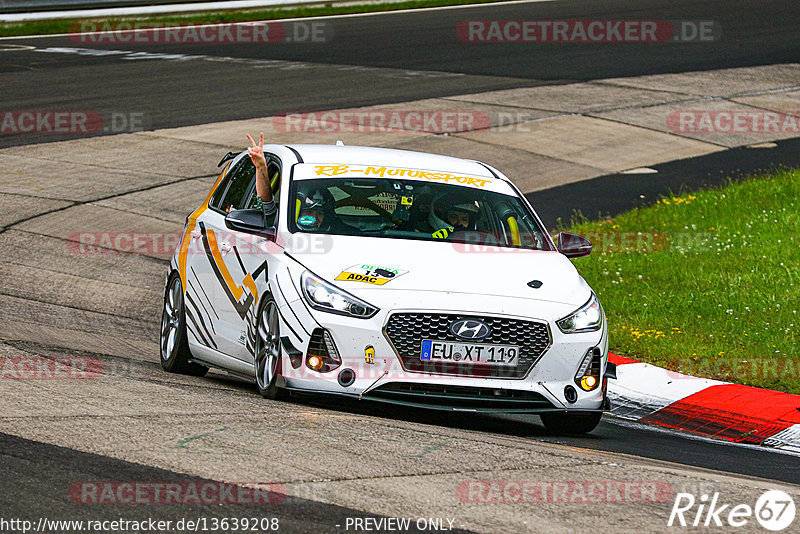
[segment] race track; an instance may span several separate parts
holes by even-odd
[[[263,400],[252,385],[213,371],[204,379],[162,373],[157,343],[162,293],[169,251],[157,248],[131,253],[115,242],[103,249],[80,248],[79,232],[168,234],[180,232],[186,215],[203,199],[214,180],[217,161],[256,123],[204,124],[250,120],[289,111],[380,105],[566,82],[738,68],[768,68],[797,61],[800,43],[795,27],[800,8],[784,2],[603,2],[578,0],[336,19],[332,46],[133,45],[124,50],[212,57],[222,60],[126,59],[119,55],[45,51],[54,48],[119,49],[119,45],[78,45],[66,37],[2,40],[0,54],[4,110],[57,109],[142,112],[148,119],[148,132],[91,137],[53,134],[0,135],[0,244],[6,252],[0,262],[0,354],[5,366],[23,362],[44,366],[53,361],[88,362],[98,374],[76,380],[0,380],[0,463],[7,474],[0,484],[2,517],[66,519],[221,517],[245,516],[278,517],[282,532],[345,532],[348,517],[453,518],[453,529],[477,532],[589,532],[604,524],[616,532],[664,532],[675,492],[723,493],[727,502],[753,502],[766,489],[779,488],[800,497],[800,461],[797,456],[700,439],[608,418],[588,437],[549,436],[535,417],[479,417],[307,399],[287,403]],[[717,152],[700,151],[702,141],[681,141],[687,160],[653,164],[660,180],[634,179],[617,169],[570,163],[574,177],[525,188],[549,223],[579,207],[614,213],[668,190],[719,182],[725,175],[799,162],[798,140],[787,138],[768,151],[719,143]],[[522,54],[516,45],[479,46],[453,42],[453,28],[461,19],[590,18],[712,19],[721,23],[725,38],[710,45],[553,45]],[[70,492],[75,485],[96,482],[224,482],[248,485],[274,483],[289,497],[268,505],[89,504]],[[654,501],[488,503],[461,490],[476,481],[610,481],[652,483],[670,491]],[[775,67],[770,74],[788,73],[776,86],[791,87],[794,70]],[[228,58],[278,61],[260,69]]]

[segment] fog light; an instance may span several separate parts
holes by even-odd
[[[593,376],[584,376],[581,380],[581,385],[580,383],[581,388],[587,391],[594,389],[597,384],[597,379]]]
[[[308,347],[306,355],[306,366],[311,369],[318,372],[325,373],[332,371],[341,366],[341,357],[330,333],[326,330],[322,328],[318,328],[313,331]]]
[[[575,383],[583,390],[588,392],[597,388],[600,382],[600,372],[602,364],[602,355],[599,348],[595,347],[587,352],[575,376]]]

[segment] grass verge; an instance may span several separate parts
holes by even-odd
[[[800,240],[800,170],[788,170],[731,183],[723,187],[664,198],[654,205],[636,209],[607,221],[574,223],[570,231],[590,237],[596,247],[591,256],[575,261],[576,267],[597,292],[607,313],[612,352],[689,374],[800,394],[800,356],[796,350],[800,343]]]
[[[294,7],[266,9],[187,13],[176,15],[143,16],[139,17],[96,18],[32,21],[0,24],[0,37],[54,34],[75,32],[81,22],[97,22],[108,23],[112,28],[118,22],[141,23],[158,23],[173,22],[177,24],[202,24],[274,20],[334,15],[353,14],[372,12],[380,12],[448,6],[493,3],[504,0],[412,0],[408,1],[339,6],[334,5],[307,7],[300,6]]]

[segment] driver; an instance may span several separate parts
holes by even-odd
[[[429,216],[429,222],[435,230],[431,236],[437,238],[444,239],[454,232],[476,230],[478,216],[481,211],[477,200],[460,197],[442,196],[432,204]]]

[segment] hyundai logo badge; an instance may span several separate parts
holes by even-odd
[[[465,319],[451,323],[450,328],[451,333],[460,339],[471,340],[480,340],[486,338],[491,334],[491,330],[489,326],[481,321],[469,319]]]

